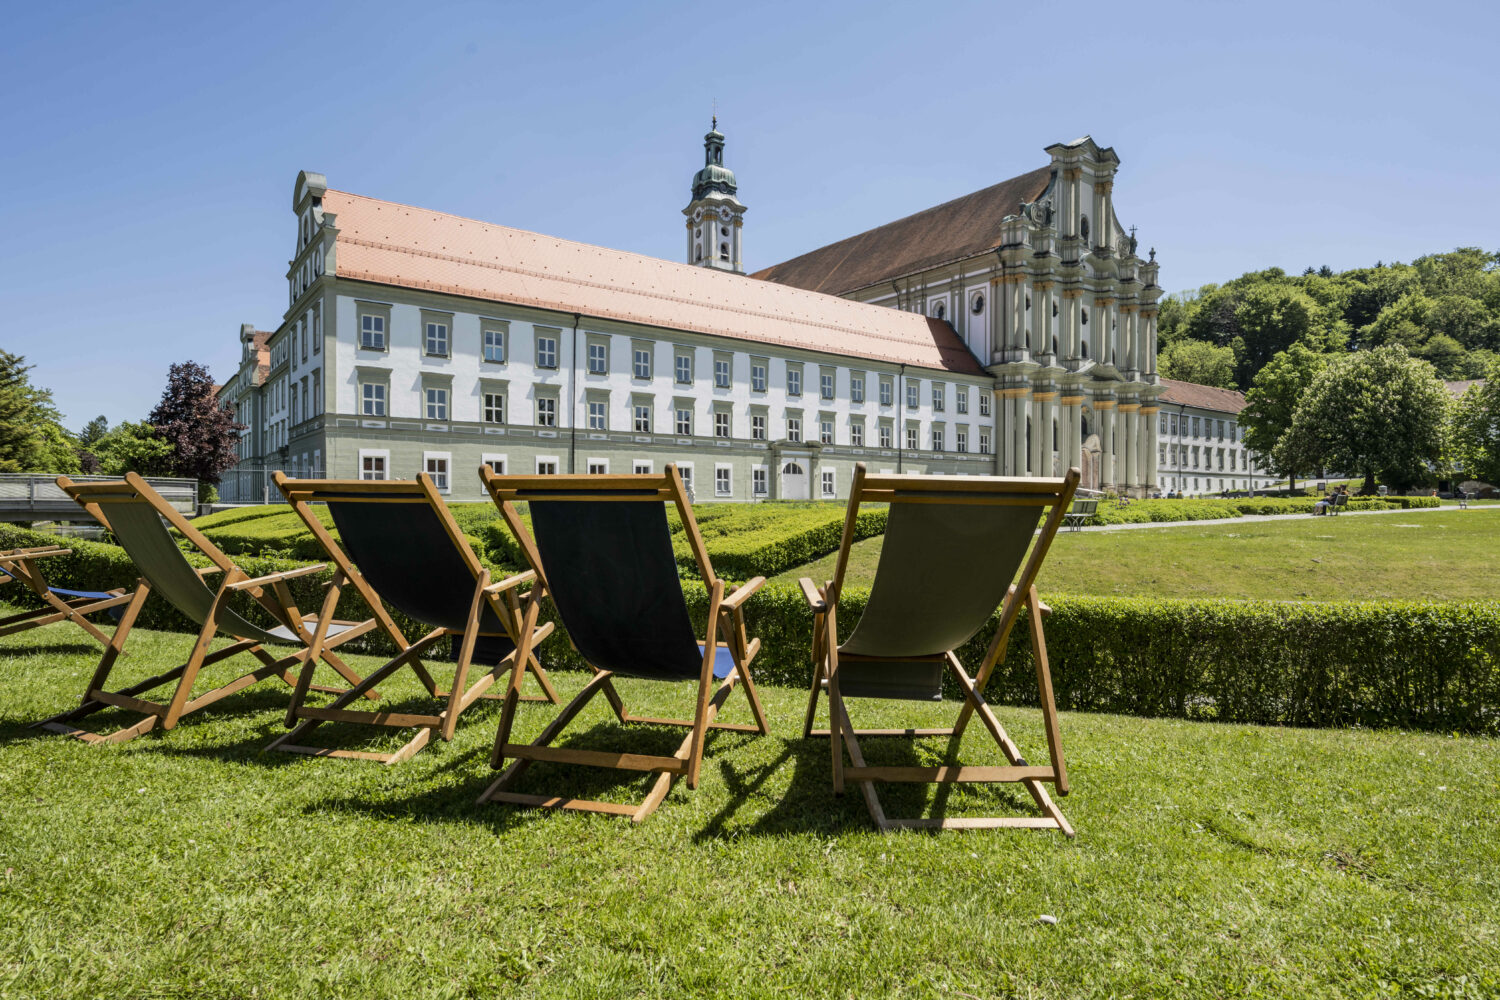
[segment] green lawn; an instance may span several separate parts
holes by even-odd
[[[1328,517],[1294,516],[1282,521],[1238,521],[1196,522],[1182,527],[1059,533],[1041,573],[1038,586],[1043,594],[1070,594],[1307,600],[1394,599],[1464,600],[1494,597],[1500,590],[1500,512],[1393,512],[1376,515]],[[873,578],[881,542],[878,538],[856,543],[851,556],[849,582],[866,586]],[[821,584],[833,575],[836,555],[829,555],[774,578],[785,583],[809,575]]]
[[[1019,831],[880,835],[871,831],[858,795],[831,796],[825,743],[796,740],[805,692],[764,689],[773,736],[714,735],[700,789],[678,788],[643,827],[605,817],[475,807],[498,714],[487,704],[467,715],[453,744],[437,744],[399,767],[258,753],[279,731],[287,693],[268,684],[232,697],[173,731],[117,747],[91,746],[22,728],[24,723],[74,703],[96,655],[73,631],[57,626],[0,641],[0,997],[617,997],[1475,997],[1500,995],[1500,793],[1497,741],[1392,732],[1295,730],[1065,714],[1062,726],[1075,792],[1061,802],[1080,837]],[[525,788],[632,798],[638,786],[537,764]],[[857,705],[858,723],[944,725],[954,705]],[[137,675],[174,663],[189,637],[137,631],[128,662]],[[1342,550],[1360,535],[1402,537],[1399,529],[1370,518],[1312,525],[1313,535],[1269,536],[1299,546],[1331,532]],[[635,682],[625,692],[650,714],[687,711],[688,688]],[[1044,752],[1036,711],[999,710],[1028,755]],[[1026,810],[1026,796],[966,791],[952,800],[960,810]],[[612,746],[603,706],[582,716],[577,745]],[[1065,538],[1062,551],[1139,542],[1147,531]],[[1165,579],[1199,529],[1159,532],[1171,548],[1157,573]],[[526,705],[520,727],[529,737],[555,714],[552,706]],[[657,753],[679,737],[638,729],[633,747]],[[977,737],[966,742],[975,762],[999,762]],[[1452,525],[1427,538],[1466,538],[1472,570],[1474,540]],[[415,693],[409,684],[386,689],[392,708]],[[871,756],[892,764],[913,757],[892,746]],[[581,687],[580,674],[559,674],[565,695]],[[725,721],[749,719],[737,695]],[[935,761],[939,746],[925,743],[914,756]],[[920,796],[889,797],[912,808]]]

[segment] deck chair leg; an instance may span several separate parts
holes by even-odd
[[[541,686],[548,702],[552,704],[560,704],[560,699],[555,689],[551,683],[547,671],[542,667],[534,653],[530,653],[526,661],[526,668],[534,675]]]
[[[599,671],[532,743],[533,746],[547,746],[556,739],[567,725],[600,691],[611,675],[609,671]],[[517,778],[529,767],[530,761],[519,757],[509,765],[485,790],[475,802],[481,805]],[[498,766],[497,761],[503,761],[505,743],[499,743],[497,733],[497,745],[492,756],[492,766]]]
[[[1039,689],[1039,693],[1050,757],[1057,776],[1055,787],[1059,795],[1067,796],[1069,789],[1047,653],[1039,599],[1034,585],[1027,595],[1027,606],[1031,619],[1030,636]]]
[[[831,715],[837,718],[836,725],[843,734],[842,739],[847,747],[853,767],[862,768],[867,766],[846,707],[840,697],[835,704],[834,698],[830,698]],[[891,828],[872,780],[856,780],[869,813],[877,828],[883,832]],[[840,765],[844,747],[840,746],[837,752],[840,760]],[[842,781],[842,767],[838,777]],[[831,726],[836,724],[831,718]]]
[[[831,643],[826,643],[828,696],[830,707],[830,742],[832,749],[832,778],[834,793],[842,796],[844,789],[843,759],[845,732],[845,721],[847,717],[839,689],[837,649]],[[835,612],[831,611],[825,629],[825,635],[836,634],[832,618]]]

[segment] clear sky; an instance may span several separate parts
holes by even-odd
[[[323,171],[334,188],[675,260],[683,253],[681,214],[715,99],[746,214],[745,259],[754,270],[1045,164],[1044,146],[1088,133],[1120,154],[1116,213],[1162,261],[1162,285],[1174,292],[1266,267],[1360,266],[1469,245],[1500,249],[1500,5],[1493,3],[921,3],[350,3],[16,4],[7,9],[0,50],[0,347],[26,355],[75,430],[94,415],[139,420],[157,400],[173,360],[202,360],[221,379],[234,371],[239,323],[274,329],[281,319],[296,225],[289,209],[297,170]]]

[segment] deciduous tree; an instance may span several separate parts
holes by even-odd
[[[148,422],[172,447],[172,470],[176,475],[195,478],[208,483],[218,483],[224,471],[236,464],[238,433],[246,426],[235,421],[233,413],[218,404],[214,383],[203,365],[189,361],[172,365],[169,371],[168,383],[159,402],[148,417]]]
[[[1376,475],[1398,490],[1431,479],[1443,457],[1450,397],[1429,363],[1411,357],[1403,347],[1391,346],[1337,357],[1314,377],[1295,408],[1291,427],[1278,445],[1284,456],[1363,475],[1365,492],[1373,492]]]
[[[1164,377],[1222,388],[1235,388],[1233,351],[1226,347],[1217,347],[1201,341],[1182,339],[1168,344],[1160,353],[1158,359],[1158,373]]]
[[[1315,464],[1302,455],[1278,447],[1289,429],[1298,403],[1309,385],[1326,364],[1328,358],[1300,344],[1295,344],[1276,355],[1255,377],[1246,397],[1246,406],[1240,416],[1246,447],[1264,458],[1274,473],[1289,476],[1289,484],[1294,488],[1297,475],[1311,472]]]
[[[1493,484],[1500,484],[1500,362],[1492,362],[1485,372],[1485,383],[1470,386],[1454,406],[1453,429],[1453,452],[1457,468],[1471,478]]]

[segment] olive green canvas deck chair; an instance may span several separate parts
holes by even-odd
[[[423,474],[415,480],[293,480],[276,471],[273,480],[341,572],[331,592],[334,602],[344,580],[359,593],[398,652],[364,681],[323,708],[305,705],[308,673],[299,678],[285,721],[289,731],[265,749],[319,756],[374,760],[389,765],[409,759],[436,735],[451,741],[460,714],[483,696],[497,679],[513,669],[518,683],[529,668],[546,693],[528,700],[558,701],[549,679],[531,651],[555,629],[551,622],[538,626],[537,588],[523,595],[519,588],[535,579],[529,571],[493,583],[430,478]],[[307,733],[326,721],[405,729],[416,727],[418,731],[401,749],[389,754],[302,745]],[[430,713],[352,711],[344,706],[403,667],[409,667],[441,709]],[[421,658],[449,637],[458,645],[451,688],[442,692]],[[430,629],[414,641],[408,639],[389,612],[388,606]],[[339,534],[336,540],[312,507],[324,503]],[[467,687],[470,668],[483,653],[484,673]]]
[[[72,550],[59,544],[0,551],[0,585],[15,583],[28,588],[42,602],[42,606],[0,618],[0,637],[63,621],[71,621],[106,649],[110,640],[99,627],[86,619],[88,615],[104,611],[118,623],[133,594],[122,589],[106,591],[81,591],[51,586],[46,580],[42,560],[70,555]]]
[[[78,483],[59,476],[58,485],[115,536],[141,576],[78,707],[36,724],[90,742],[123,742],[158,727],[171,731],[183,717],[273,676],[293,685],[292,667],[324,661],[352,685],[361,680],[334,652],[335,647],[370,630],[375,622],[332,621],[327,615],[305,616],[298,610],[287,581],[323,570],[322,564],[251,578],[136,473],[128,473],[123,481]],[[104,688],[146,599],[154,592],[200,629],[186,661],[175,668],[115,692]],[[263,665],[205,693],[190,697],[201,669],[247,651]],[[69,724],[110,706],[142,714],[142,720],[106,736],[88,732]],[[238,593],[246,593],[279,624],[267,630],[248,621],[228,604]],[[168,524],[214,564],[200,570],[191,565],[169,529]],[[170,699],[152,702],[141,695],[176,680]],[[235,641],[211,652],[211,642],[221,634]],[[296,646],[293,653],[275,656],[267,646]],[[316,638],[309,629],[315,621],[322,630]],[[346,688],[318,687],[318,691],[341,692]],[[218,584],[211,588],[205,579],[218,575]],[[325,599],[324,612],[332,610]]]
[[[761,644],[746,635],[742,606],[766,581],[757,576],[726,597],[724,582],[715,575],[676,467],[668,464],[664,474],[500,476],[485,466],[480,474],[536,577],[553,601],[571,642],[595,673],[582,690],[530,745],[510,743],[518,686],[514,678],[503,709],[490,764],[496,770],[513,760],[478,800],[626,815],[638,824],[655,811],[679,776],[693,789],[697,785],[708,728],[767,734],[765,716],[748,669]],[[510,788],[534,760],[655,773],[643,803],[636,805],[515,792]],[[670,756],[595,751],[551,746],[571,721],[601,691],[621,722],[689,728],[678,749]],[[612,680],[616,676],[697,683],[696,709],[691,719],[647,718],[628,714]],[[699,641],[690,618],[666,517],[666,503],[675,504],[709,597],[707,637]],[[755,725],[718,723],[716,716],[737,682],[743,681]],[[526,501],[533,526],[528,532],[516,508]]]
[[[856,782],[879,829],[1028,827],[1059,829],[1071,838],[1073,830],[1042,785],[1051,782],[1060,796],[1068,793],[1068,781],[1055,708],[1042,619],[1049,609],[1039,601],[1034,582],[1075,491],[1080,472],[1072,468],[1064,478],[1006,478],[959,476],[868,475],[860,463],[852,479],[844,531],[833,580],[820,590],[806,577],[799,582],[814,617],[814,672],[803,736],[830,736],[834,791],[841,795],[846,781]],[[1020,782],[1044,815],[1037,817],[891,819],[885,814],[875,782]],[[1027,612],[1050,764],[1034,765],[1025,760],[982,696],[985,686],[1002,657],[1022,606]],[[1007,766],[869,766],[859,737],[950,737],[950,761],[971,718],[976,713],[1009,762]],[[861,502],[890,503],[886,533],[867,603],[847,640],[837,642],[840,600]],[[953,728],[857,730],[845,704],[850,697],[940,701],[944,673],[952,674],[965,699]],[[982,629],[999,606],[999,627],[976,674],[971,678],[954,652]],[[830,730],[812,729],[821,692],[829,699]],[[1044,513],[1047,517],[1033,545],[1037,523]]]

